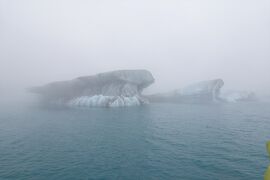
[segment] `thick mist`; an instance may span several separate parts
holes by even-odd
[[[23,1],[15,0],[0,0],[0,91],[2,98],[10,98],[14,94],[20,94],[25,92],[25,88],[46,83],[51,81],[72,79],[78,76],[89,75],[107,71],[122,69],[146,69],[151,71],[156,80],[155,84],[146,90],[147,93],[166,91],[184,86],[197,81],[219,78],[225,80],[225,89],[250,90],[260,94],[268,94],[270,89],[270,1],[266,0],[255,1],[251,0],[222,0],[218,1],[210,0],[201,1],[197,0],[168,1],[146,0],[129,1],[117,0],[113,1],[53,0],[43,1],[27,0]]]

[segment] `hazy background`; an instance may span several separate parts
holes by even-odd
[[[156,0],[135,0],[131,1],[121,0],[38,0],[0,0],[0,92],[3,97],[8,97],[13,93],[22,92],[25,87],[46,83],[51,81],[71,79],[78,76],[95,74],[100,72],[121,69],[147,69],[151,71],[156,80],[155,84],[149,88],[147,92],[167,91],[176,88],[180,88],[192,82],[216,78],[223,78],[225,82],[225,87],[229,89],[239,89],[255,91],[260,94],[267,94],[270,89],[270,0],[264,0]]]

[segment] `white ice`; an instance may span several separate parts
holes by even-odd
[[[124,97],[126,96],[109,96],[99,95],[95,95],[93,96],[83,96],[76,98],[73,99],[68,102],[68,105],[72,107],[120,107],[135,106],[139,106],[143,104],[148,103],[140,97],[138,96]]]

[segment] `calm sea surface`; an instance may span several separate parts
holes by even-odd
[[[23,105],[1,107],[0,114],[0,179],[19,179],[47,180],[54,179],[58,180],[71,179],[161,179],[210,180],[220,179],[229,180],[253,180],[262,179],[264,171],[270,162],[265,149],[265,142],[270,139],[270,104],[264,103],[237,103],[231,104],[194,105],[186,104],[154,104],[142,107],[120,108],[58,109],[47,109]]]

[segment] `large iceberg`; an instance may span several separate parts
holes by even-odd
[[[167,102],[188,103],[195,103],[214,102],[219,101],[221,100],[220,95],[220,91],[224,84],[224,81],[221,79],[213,79],[215,80],[204,81],[196,83],[193,84],[188,86],[181,89],[179,89],[166,93],[156,94],[147,96],[151,102]]]
[[[144,104],[148,102],[146,98],[142,96],[143,89],[147,87],[154,82],[154,78],[150,72],[146,70],[119,70],[110,72],[102,73],[96,75],[79,77],[75,79],[67,81],[63,81],[53,82],[42,86],[30,88],[30,92],[36,93],[41,95],[43,102],[55,104],[62,104],[71,106],[108,107],[136,106]]]

